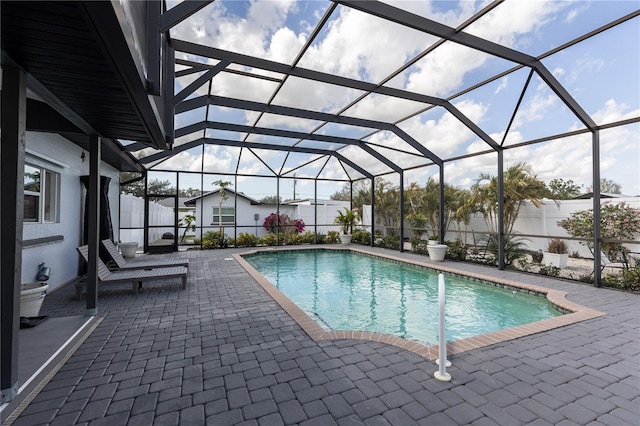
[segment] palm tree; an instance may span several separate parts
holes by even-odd
[[[411,183],[405,193],[408,200],[411,214],[406,218],[410,220],[417,219],[420,221],[425,221],[431,230],[432,236],[437,236],[440,231],[440,213],[439,209],[440,205],[440,201],[439,182],[430,177],[425,184],[425,188],[421,188],[415,183]],[[457,188],[445,183],[444,186],[444,230],[448,229],[449,223],[454,220],[458,202],[457,203],[458,192]]]
[[[503,208],[505,233],[510,233],[516,220],[521,206],[525,201],[529,201],[537,207],[542,205],[542,199],[548,192],[545,183],[536,177],[530,164],[526,163],[518,163],[507,170],[504,174],[503,190],[504,208]],[[497,232],[498,204],[498,177],[487,174],[481,174],[473,187],[468,208],[482,213],[489,231]]]
[[[219,206],[218,213],[220,232],[221,239],[224,235],[224,229],[222,223],[222,206],[229,198],[227,193],[226,188],[231,185],[231,182],[227,181],[218,180],[212,183],[219,187]]]
[[[450,203],[451,219],[455,224],[458,234],[458,239],[462,241],[466,244],[467,239],[466,238],[467,234],[464,232],[464,239],[462,236],[462,224],[465,228],[465,231],[470,222],[472,212],[468,204],[468,200],[471,196],[471,192],[468,190],[456,187]]]
[[[376,182],[375,195],[375,209],[376,224],[382,224],[385,228],[385,235],[389,235],[390,230],[397,225],[399,218],[399,193],[398,188],[393,186],[390,182],[379,178]]]

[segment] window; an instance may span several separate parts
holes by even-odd
[[[25,164],[24,181],[24,222],[50,223],[59,221],[59,174],[55,172]]]
[[[235,225],[235,208],[231,207],[223,207],[221,208],[217,207],[213,207],[213,221],[212,225],[220,225],[218,226],[227,225]],[[221,214],[221,223],[219,223],[220,219]]]

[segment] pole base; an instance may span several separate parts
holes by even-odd
[[[451,380],[451,375],[445,372],[446,373],[441,374],[439,370],[434,373],[434,377],[438,380],[447,382]]]
[[[447,360],[446,359],[445,366],[446,367],[451,367],[452,365],[451,361]],[[436,359],[435,363],[439,366],[440,364],[440,359]]]

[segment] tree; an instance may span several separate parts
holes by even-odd
[[[266,196],[261,199],[260,200],[261,203],[268,204],[274,204],[282,203],[282,197],[279,197],[275,195],[270,195],[272,196]]]
[[[466,244],[466,239],[467,233],[462,234],[462,225],[466,229],[470,222],[472,213],[468,201],[471,197],[471,193],[468,189],[456,188],[450,203],[450,206],[452,213],[451,219],[455,224],[458,234],[458,239],[462,241]]]
[[[185,228],[182,236],[180,240],[181,243],[183,243],[186,236],[186,233],[191,230],[195,230],[196,226],[195,223],[196,219],[195,215],[189,214],[186,215],[180,219],[178,224],[180,228],[181,227],[184,226]]]
[[[565,180],[561,178],[557,178],[551,180],[548,185],[550,192],[550,198],[557,200],[564,200],[571,199],[575,198],[579,196],[581,192],[581,187],[577,185],[570,179],[565,181]]]
[[[619,241],[628,240],[637,240],[636,235],[640,230],[640,208],[634,208],[623,202],[616,204],[608,202],[601,203],[600,218],[602,245],[602,250],[611,258],[617,258],[618,254],[625,249]],[[558,225],[563,228],[573,237],[587,239],[579,243],[587,246],[593,255],[594,220],[593,209],[572,212],[570,217],[559,221]]]
[[[361,210],[362,206],[371,203],[371,194],[370,185],[368,180],[361,179],[350,183],[344,184],[342,188],[330,196],[330,200],[351,201],[354,208]],[[353,199],[351,199],[352,188],[353,190]]]
[[[331,201],[332,200],[347,201],[351,201],[351,188],[350,184],[344,184],[342,188],[338,190],[330,196]]]
[[[376,224],[382,224],[385,228],[385,235],[389,235],[390,232],[394,231],[399,221],[399,205],[400,193],[398,187],[394,186],[389,182],[381,178],[376,178],[375,184],[375,216]]]
[[[509,168],[504,174],[503,191],[503,199],[504,227],[506,233],[511,233],[521,205],[526,201],[531,201],[537,208],[543,204],[541,200],[548,192],[546,185],[534,175],[531,165],[524,163],[519,163]],[[498,232],[497,222],[498,216],[498,180],[496,176],[481,174],[476,183],[472,188],[472,194],[469,200],[474,210],[482,213],[489,231]]]
[[[213,181],[213,185],[217,185],[220,189],[219,190],[219,198],[220,196],[219,205],[219,212],[218,210],[219,215],[220,235],[223,236],[224,234],[224,229],[222,225],[222,205],[228,200],[228,196],[226,190],[227,187],[231,185],[231,182],[227,181],[218,180],[214,182]]]
[[[199,189],[193,188],[189,188],[185,189],[180,189],[179,194],[180,197],[191,198],[197,197],[201,195],[202,193],[203,192]]]
[[[600,192],[602,193],[621,194],[621,185],[611,180],[604,178],[600,178]],[[593,191],[593,185],[588,187],[588,191],[591,192]]]

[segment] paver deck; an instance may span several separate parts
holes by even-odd
[[[364,340],[313,340],[231,256],[242,249],[180,252],[189,259],[190,268],[187,289],[179,289],[172,281],[152,283],[135,296],[128,285],[112,285],[100,292],[99,315],[105,318],[12,424],[17,425],[284,425],[450,425],[461,424],[484,425],[640,425],[640,296],[543,277],[496,270],[472,264],[445,262],[441,265],[568,292],[567,300],[607,314],[541,333],[451,355],[450,382],[434,380],[435,363],[400,347]],[[68,286],[47,296],[41,314],[54,317],[83,314],[85,303],[74,300],[74,289]]]

